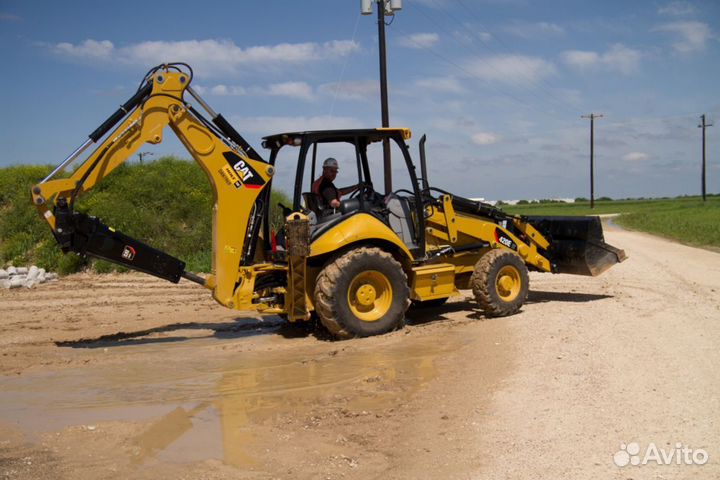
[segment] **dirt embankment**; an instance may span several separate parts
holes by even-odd
[[[411,311],[408,329],[381,337],[333,343],[307,329],[270,319],[244,317],[214,304],[207,291],[186,283],[175,286],[140,275],[78,275],[32,290],[0,291],[0,478],[444,478],[715,478],[720,476],[720,353],[720,255],[659,240],[643,234],[611,231],[607,241],[626,250],[631,259],[597,278],[532,274],[530,299],[518,316],[487,320],[463,297],[443,308]],[[678,444],[708,452],[706,465],[614,465],[612,455],[629,442],[669,449]]]

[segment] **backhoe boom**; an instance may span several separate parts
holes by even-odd
[[[275,170],[259,156],[222,116],[215,113],[189,86],[192,79],[192,71],[187,72],[180,68],[183,64],[168,64],[156,67],[149,72],[138,92],[91,134],[88,140],[42,181],[32,188],[32,201],[64,250],[98,257],[175,282],[182,277],[201,283],[213,290],[213,296],[221,304],[232,307],[235,290],[240,277],[239,268],[250,250],[247,240],[248,227],[255,212],[262,209],[265,189]],[[182,261],[112,229],[93,217],[74,211],[74,201],[126,161],[143,145],[161,143],[165,126],[170,127],[207,175],[214,193],[212,274],[204,279],[186,272]],[[85,161],[66,178],[55,178],[89,146],[109,133]],[[211,121],[204,118],[183,96],[187,90],[212,117]]]

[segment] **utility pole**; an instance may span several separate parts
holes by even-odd
[[[702,197],[704,203],[706,200],[706,131],[705,133],[706,128],[713,126],[713,124],[706,124],[706,116],[704,113],[701,117],[701,124],[697,126],[702,129],[702,171],[701,175],[702,193]]]
[[[144,163],[143,162],[143,158],[146,156],[151,156],[154,154],[151,152],[138,152],[138,156],[140,164]]]
[[[591,209],[594,209],[594,122],[595,118],[601,118],[605,115],[592,113],[588,115],[582,115],[581,118],[590,118],[590,195]]]
[[[387,15],[393,15],[398,11],[402,9],[402,0],[361,0],[361,14],[368,15],[372,13],[372,3],[377,3],[377,15],[379,47],[380,86],[381,100],[381,119],[383,128],[389,128],[389,115],[386,58],[385,21],[384,17]],[[389,194],[392,190],[391,154],[389,141],[386,138],[383,142],[384,171],[385,181],[385,192]]]

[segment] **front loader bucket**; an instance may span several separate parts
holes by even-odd
[[[556,265],[554,272],[580,275],[595,276],[599,275],[614,265],[623,261],[627,258],[624,251],[605,243],[600,219],[596,216],[575,217],[569,216],[553,216],[549,217],[531,216],[526,219],[545,236],[550,243],[548,250],[548,257],[552,264]]]

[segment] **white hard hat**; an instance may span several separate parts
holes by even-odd
[[[323,168],[329,167],[332,168],[339,168],[338,163],[336,159],[332,157],[329,157],[323,161]]]

